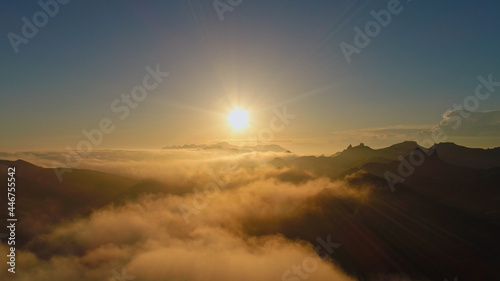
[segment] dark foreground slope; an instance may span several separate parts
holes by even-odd
[[[314,157],[300,158],[289,161],[273,161],[278,167],[297,166],[316,174],[346,181],[351,187],[367,191],[368,196],[359,200],[339,195],[332,190],[325,190],[310,200],[309,205],[299,210],[286,221],[276,222],[273,229],[266,227],[254,229],[258,222],[253,221],[248,224],[256,234],[282,233],[293,239],[304,239],[316,245],[318,237],[332,236],[332,240],[342,245],[331,257],[347,271],[361,279],[371,280],[377,276],[388,274],[400,274],[433,280],[444,280],[446,271],[460,276],[460,280],[498,280],[500,276],[500,166],[496,150],[469,149],[449,144],[437,145],[430,150],[423,149],[414,143],[407,142],[381,150],[374,150],[365,146],[351,147],[332,157]],[[390,172],[397,176],[401,161],[400,155],[409,162],[409,155],[416,152],[425,155],[423,163],[413,167],[412,175],[404,175],[404,181],[395,185],[395,191],[391,192],[385,174]],[[439,155],[446,157],[447,162],[440,159]]]
[[[31,249],[36,248],[37,237],[49,232],[54,226],[76,218],[88,216],[93,211],[110,204],[119,204],[137,197],[145,193],[152,193],[166,190],[165,185],[152,181],[139,181],[134,179],[96,171],[80,169],[76,169],[71,172],[65,173],[64,180],[60,182],[53,169],[40,167],[22,160],[12,161],[0,160],[0,171],[4,171],[0,176],[0,182],[7,182],[7,167],[15,167],[16,196],[15,212],[18,222],[16,230],[18,244],[20,249]],[[0,205],[7,207],[7,198],[6,193],[0,196]],[[7,219],[7,212],[1,211],[0,218],[3,222]],[[35,249],[38,254],[45,255],[43,249]]]

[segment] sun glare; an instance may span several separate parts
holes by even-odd
[[[244,128],[247,124],[248,120],[248,116],[246,112],[241,109],[236,109],[232,111],[228,117],[230,125],[234,128],[232,129],[240,129]]]

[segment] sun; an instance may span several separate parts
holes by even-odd
[[[230,124],[233,128],[234,129],[238,130],[243,128],[247,125],[248,121],[248,116],[246,112],[244,110],[240,109],[235,109],[229,114],[228,119]]]

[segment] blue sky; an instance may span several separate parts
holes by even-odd
[[[432,126],[441,122],[446,111],[474,92],[478,75],[493,75],[494,80],[500,81],[500,4],[495,1],[401,1],[403,11],[392,19],[360,54],[354,55],[348,64],[339,46],[342,41],[352,45],[356,26],[364,28],[365,24],[373,20],[370,10],[387,9],[387,1],[244,1],[220,19],[211,1],[72,1],[59,7],[59,12],[15,53],[7,35],[11,32],[21,35],[22,17],[30,19],[41,9],[36,1],[3,1],[0,8],[2,21],[0,48],[2,63],[0,69],[1,151],[60,149],[75,144],[82,137],[81,130],[94,128],[104,116],[116,117],[110,109],[111,102],[140,83],[146,73],[145,66],[158,66],[171,74],[124,120],[116,123],[117,129],[105,139],[100,148],[158,148],[163,146],[242,138],[253,135],[268,124],[272,107],[285,103],[297,116],[286,129],[275,136],[276,141],[294,142],[297,149],[305,149],[308,145],[319,144],[320,149],[335,150],[330,145],[359,140],[339,137],[339,132],[398,126]],[[233,133],[226,123],[225,116],[235,106],[246,108],[251,116],[253,126],[246,132]],[[478,111],[500,111],[500,89],[478,107]],[[478,136],[470,135],[467,145],[490,146],[493,140],[480,141]],[[373,140],[373,146],[398,141],[398,139]]]

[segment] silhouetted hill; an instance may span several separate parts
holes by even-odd
[[[373,149],[363,144],[356,146],[349,146],[348,148],[341,152],[329,157],[303,156],[288,160],[280,159],[276,159],[270,163],[278,167],[284,167],[288,166],[311,171],[319,175],[326,176],[334,178],[338,176],[343,172],[350,169],[355,168],[372,161],[379,162],[386,162],[394,160],[401,155],[407,155],[416,148],[419,147],[417,143],[408,141],[385,148],[381,149]]]
[[[253,221],[248,223],[254,235],[282,234],[291,239],[301,239],[310,241],[314,246],[318,237],[332,236],[332,241],[341,243],[341,247],[335,250],[335,260],[347,271],[362,280],[370,280],[381,274],[407,274],[414,278],[443,279],[442,272],[455,272],[463,280],[495,280],[500,274],[499,244],[500,226],[500,168],[484,169],[476,169],[451,165],[441,160],[435,151],[431,150],[421,165],[414,167],[414,171],[401,183],[397,184],[395,192],[390,192],[384,174],[388,171],[398,174],[399,161],[369,162],[358,168],[353,168],[339,176],[353,188],[359,191],[366,190],[368,195],[360,199],[343,195],[333,189],[326,189],[315,196],[286,220],[255,227],[259,222]],[[373,150],[361,146],[353,155],[362,154],[373,154]],[[308,161],[314,162],[318,165],[325,164],[325,159],[306,157]],[[412,151],[423,154],[427,152],[417,147]],[[400,151],[405,151],[410,147],[405,144]]]
[[[352,169],[358,168],[370,162],[379,163],[387,163],[393,161],[397,161],[399,157],[406,157],[416,149],[420,149],[426,154],[430,151],[437,151],[437,154],[442,161],[456,166],[460,166],[484,169],[489,168],[500,167],[500,148],[490,149],[473,149],[460,146],[450,143],[441,143],[427,149],[412,141],[406,141],[381,149],[373,149],[363,144],[354,147],[350,145],[348,148],[329,157],[304,156],[291,159],[276,159],[270,163],[277,167],[294,167],[314,172],[319,175],[335,178]]]
[[[353,166],[374,160],[380,161],[397,159],[398,156],[403,155],[408,155],[412,151],[418,147],[421,147],[415,142],[410,141],[406,141],[401,143],[393,145],[389,147],[380,149],[373,149],[367,146],[362,143],[358,146],[354,147],[350,146],[339,154],[334,157],[345,165]]]
[[[16,197],[15,213],[19,221],[19,227],[17,231],[17,238],[20,242],[21,248],[28,245],[31,239],[48,231],[53,226],[65,220],[89,215],[92,210],[98,209],[112,203],[118,203],[128,199],[132,199],[146,193],[166,193],[170,192],[169,188],[162,184],[152,181],[145,182],[112,174],[82,169],[77,169],[64,174],[64,180],[60,183],[53,169],[40,167],[22,160],[12,161],[0,160],[0,171],[7,171],[7,167],[15,167]],[[7,206],[7,196],[0,196],[0,202],[1,206]],[[1,182],[7,182],[7,173],[0,173]],[[0,219],[6,221],[7,212],[1,212]]]
[[[431,155],[427,156],[421,165],[415,166],[412,165],[413,172],[408,176],[404,176],[404,184],[413,188],[420,193],[446,204],[453,205],[475,215],[500,225],[500,182],[500,167],[485,169],[476,169],[468,167],[457,166],[444,162],[438,155],[438,150],[435,150]],[[384,178],[386,172],[390,172],[396,175],[402,175],[399,171],[401,166],[402,161],[395,161],[387,163],[382,163],[372,162],[350,172],[364,171],[379,177]],[[405,159],[411,164],[407,156]]]
[[[439,143],[434,146],[440,158],[444,161],[451,164],[459,166],[463,166],[475,168],[479,168],[486,169],[496,167],[500,167],[500,147],[492,149],[469,148],[457,145],[453,143]]]

